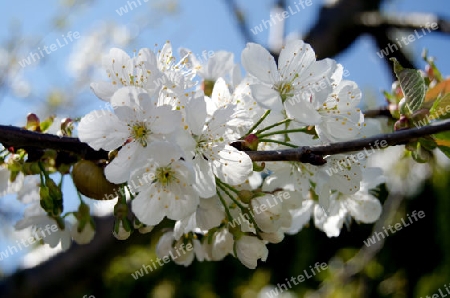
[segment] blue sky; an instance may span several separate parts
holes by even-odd
[[[145,47],[154,48],[155,43],[162,45],[167,39],[172,42],[174,49],[181,47],[189,48],[198,56],[204,51],[226,50],[234,53],[236,62],[240,62],[240,54],[246,43],[237,26],[234,18],[223,0],[199,1],[201,0],[179,1],[179,6],[174,13],[165,13],[154,9],[155,3],[170,2],[151,0],[147,3],[141,0],[142,5],[121,16],[115,11],[128,3],[123,0],[106,0],[94,1],[77,10],[69,11],[66,21],[69,25],[60,31],[54,29],[52,18],[66,14],[55,0],[40,2],[17,0],[1,2],[0,9],[3,13],[0,23],[0,47],[16,33],[26,37],[25,41],[35,37],[36,41],[29,47],[21,47],[19,57],[25,58],[31,51],[36,52],[38,47],[49,46],[69,31],[80,33],[81,38],[72,42],[48,55],[45,62],[24,68],[22,75],[30,82],[34,96],[30,99],[18,98],[11,93],[3,94],[0,100],[0,124],[23,125],[27,113],[36,111],[40,99],[45,96],[50,88],[56,87],[63,91],[70,90],[73,82],[67,71],[67,63],[73,47],[93,29],[106,23],[126,24],[137,38],[125,50],[131,54],[133,50]],[[377,55],[375,45],[369,36],[361,37],[350,49],[334,58],[351,74],[347,79],[356,81],[366,95],[377,98],[378,102],[382,104],[381,90],[390,88],[392,82],[387,67]],[[437,57],[437,63],[444,75],[450,74],[450,59],[447,59],[450,37],[435,33],[431,33],[412,43],[408,48],[414,55],[416,63],[421,61],[420,54],[423,48],[428,48],[431,55]],[[391,13],[420,12],[438,13],[450,18],[449,1],[445,0],[422,1],[394,0],[385,5],[384,11]],[[287,18],[286,28],[288,32],[306,33],[318,14],[318,10],[322,1],[312,0],[312,5]],[[250,0],[238,1],[250,27],[258,26],[262,20],[268,19],[273,0]],[[78,116],[100,107],[103,103],[90,93],[87,85],[79,87],[87,92],[82,93],[83,105],[74,114]],[[267,46],[268,29],[255,36],[255,41]],[[135,25],[138,18],[149,23],[147,28],[140,29]],[[11,270],[17,260],[12,258],[8,267]],[[74,196],[74,190],[67,186],[68,193]],[[293,8],[296,1],[288,1]],[[74,208],[74,204],[68,204],[69,209]],[[2,244],[0,250],[6,247]]]
[[[20,26],[12,25],[28,37],[40,37],[34,47],[22,49],[23,53],[20,57],[24,58],[32,51],[36,52],[37,48],[54,43],[69,31],[80,33],[81,38],[48,55],[45,63],[41,63],[38,67],[26,67],[23,74],[32,84],[33,93],[42,97],[49,88],[58,87],[63,90],[72,83],[72,78],[68,76],[66,66],[72,47],[94,28],[104,22],[123,24],[135,29],[135,20],[150,15],[151,19],[149,28],[137,32],[138,38],[126,48],[128,52],[144,47],[154,48],[154,43],[161,44],[170,39],[175,49],[185,47],[200,55],[203,50],[226,50],[234,53],[236,61],[240,61],[240,53],[245,46],[245,42],[223,0],[200,1],[196,0],[179,2],[179,7],[176,14],[152,13],[155,0],[147,2],[139,1],[143,4],[120,17],[116,11],[128,3],[122,0],[97,1],[69,15],[67,28],[60,31],[53,29],[51,18],[61,13],[56,1],[49,1],[48,5],[19,0],[14,2],[4,2],[0,5],[7,13],[0,22],[0,42],[11,36],[11,24],[20,22]],[[359,39],[350,49],[335,58],[350,72],[348,79],[355,80],[363,90],[370,88],[381,102],[382,98],[379,91],[391,87],[391,78],[387,74],[387,67],[376,54],[374,44],[370,37],[366,36]],[[437,33],[432,33],[412,43],[409,49],[419,62],[422,49],[426,47],[438,60],[438,64],[444,73],[450,73],[450,60],[444,58],[448,50],[449,38]],[[13,96],[9,96],[0,100],[0,123],[20,124],[28,112],[33,111],[34,99],[18,99]],[[421,12],[440,13],[448,11],[446,16],[450,17],[449,2],[444,0],[437,0],[430,2],[401,0],[403,1],[388,1],[384,11],[393,13],[402,12]],[[312,1],[312,5],[287,18],[287,32],[305,33],[316,18],[321,1]],[[261,0],[240,1],[239,5],[246,16],[248,24],[252,27],[259,25],[263,19],[267,19],[273,1]],[[86,113],[100,105],[92,93],[86,93],[88,104],[83,105],[82,112]],[[267,45],[268,29],[255,36],[255,41]],[[298,1],[287,1],[293,8]]]

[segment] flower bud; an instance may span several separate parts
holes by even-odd
[[[10,157],[12,158],[9,158],[7,166],[9,171],[13,172],[14,171],[21,171],[23,162],[19,154],[14,154]]]
[[[151,232],[154,228],[154,226],[149,226],[144,224],[142,227],[138,228],[139,233],[144,234]]]
[[[45,186],[41,185],[39,190],[40,198],[40,204],[43,209],[47,212],[51,209],[53,208],[53,202],[51,198],[49,188]]]
[[[264,232],[259,234],[263,240],[267,241],[274,244],[279,243],[284,239],[284,233],[280,231],[278,231],[274,233],[264,233]]]
[[[172,244],[174,240],[173,233],[173,231],[167,231],[160,237],[156,246],[156,254],[158,258],[162,259],[166,256],[168,256],[172,248]]]
[[[233,252],[233,247],[234,243],[233,236],[225,227],[221,230],[216,232],[213,236],[213,237],[211,245],[211,259],[214,261],[219,261],[226,257],[229,254]]]
[[[258,148],[259,140],[256,134],[250,134],[245,137],[244,142],[246,147],[253,151],[256,151]]]
[[[240,190],[238,194],[239,198],[242,202],[246,204],[250,203],[250,202],[254,195],[252,191],[248,190]]]
[[[409,127],[409,121],[407,117],[403,115],[402,115],[398,121],[394,124],[394,130],[396,131],[406,129],[410,128]]]
[[[74,129],[73,120],[70,118],[63,118],[61,121],[61,132],[63,136],[70,136],[72,135],[73,127]]]
[[[116,218],[114,225],[114,227],[113,234],[116,239],[121,240],[125,240],[129,238],[131,234],[131,225],[128,219],[126,218],[118,219]]]
[[[188,266],[193,262],[195,255],[193,247],[193,241],[199,241],[197,240],[191,240],[187,242],[184,238],[180,238],[173,246],[171,250],[172,254],[171,255],[174,262],[179,265]],[[198,250],[202,250],[201,245],[196,245]]]
[[[33,113],[29,113],[27,116],[27,120],[26,127],[27,130],[36,131],[40,132],[40,120],[37,115]]]
[[[152,226],[146,225],[141,222],[135,217],[133,220],[133,228],[138,230],[141,234],[145,234],[151,232],[154,228],[154,226]]]
[[[91,242],[95,235],[95,231],[93,222],[89,221],[82,228],[79,221],[77,221],[75,225],[71,228],[70,232],[73,239],[77,244],[87,244]]]
[[[126,203],[122,203],[118,202],[114,207],[114,216],[119,218],[123,218],[127,217],[129,208],[128,209],[128,205]]]
[[[269,233],[273,233],[277,232],[280,228],[282,224],[282,219],[281,215],[283,210],[282,204],[278,202],[274,196],[270,194],[265,195],[260,197],[254,198],[251,202],[251,206],[254,216],[254,218],[259,228],[264,232]]]
[[[53,200],[62,200],[62,192],[59,186],[49,177],[47,177],[45,183],[49,190],[50,196],[51,196]]]
[[[235,242],[235,247],[236,255],[243,265],[250,269],[254,269],[257,267],[257,263],[258,259],[260,259],[265,262],[268,256],[268,250],[265,245],[263,241],[254,236],[249,236],[245,235]]]
[[[23,164],[22,169],[23,173],[27,175],[35,175],[40,173],[40,171],[41,171],[37,162],[27,162]]]

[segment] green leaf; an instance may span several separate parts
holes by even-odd
[[[424,148],[421,144],[420,141],[417,145],[416,149],[411,152],[412,156],[412,157],[416,162],[421,163],[426,163],[430,161],[432,157],[432,153]]]
[[[445,119],[450,118],[450,93],[447,93],[446,95],[437,99],[430,110],[430,115],[431,115],[436,119]]]
[[[422,147],[429,151],[430,151],[434,150],[437,146],[436,142],[435,141],[433,138],[426,136],[428,137],[420,138],[419,137],[419,142]]]
[[[420,108],[424,100],[426,91],[426,87],[425,82],[421,75],[419,71],[414,69],[407,69],[403,68],[400,64],[394,57],[390,59],[394,64],[394,71],[400,83],[403,93],[405,97],[405,104],[401,110],[402,114],[406,115],[410,115],[416,111]]]
[[[46,119],[42,121],[41,120],[40,127],[42,132],[44,132],[52,125],[55,118],[54,116],[51,116]]]

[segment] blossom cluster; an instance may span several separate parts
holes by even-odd
[[[258,260],[266,261],[268,254],[267,244],[281,242],[286,234],[297,234],[312,218],[316,227],[331,237],[338,236],[344,224],[353,218],[356,222],[371,223],[380,217],[381,203],[368,191],[383,181],[381,169],[367,167],[365,159],[349,163],[349,155],[340,154],[325,157],[326,163],[321,166],[298,162],[272,162],[264,164],[253,162],[246,150],[273,150],[325,144],[359,138],[378,132],[376,128],[366,124],[360,108],[361,93],[356,83],[342,79],[343,67],[332,59],[317,60],[312,47],[299,39],[287,43],[280,53],[278,61],[259,44],[249,43],[241,53],[241,63],[247,74],[243,77],[232,53],[220,51],[200,62],[189,49],[180,49],[178,60],[174,55],[169,41],[157,52],[145,48],[130,56],[120,49],[112,48],[102,63],[109,79],[91,84],[91,89],[98,98],[110,104],[112,109],[91,112],[82,118],[77,126],[79,139],[95,149],[110,151],[110,157],[104,170],[106,180],[123,188],[115,209],[116,222],[113,233],[119,239],[126,239],[132,231],[149,232],[166,218],[175,222],[172,229],[164,233],[157,246],[157,255],[162,258],[184,245],[190,244],[195,248],[173,262],[187,266],[195,259],[219,261],[231,254],[249,268],[256,268]],[[134,218],[129,221],[129,205]],[[28,213],[20,226],[27,223]]]

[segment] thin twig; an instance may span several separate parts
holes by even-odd
[[[245,43],[250,42],[254,42],[254,39],[252,35],[250,35],[250,31],[248,30],[249,26],[248,25],[245,17],[242,11],[234,0],[224,0],[225,3],[229,8],[231,12],[236,18],[238,27],[244,39]]]
[[[372,118],[383,117],[392,118],[392,115],[390,111],[387,107],[381,107],[383,108],[369,110],[365,110],[363,113],[365,118]]]
[[[299,147],[295,149],[276,150],[266,151],[250,151],[246,152],[253,161],[298,161],[312,163],[309,159],[315,156],[321,156],[338,154],[342,153],[372,149],[380,149],[384,147],[406,144],[413,139],[430,135],[445,131],[450,130],[450,120],[447,120],[435,123],[419,128],[403,130],[388,134],[382,134],[371,137],[344,142],[339,142],[328,145],[308,147],[310,146]]]

